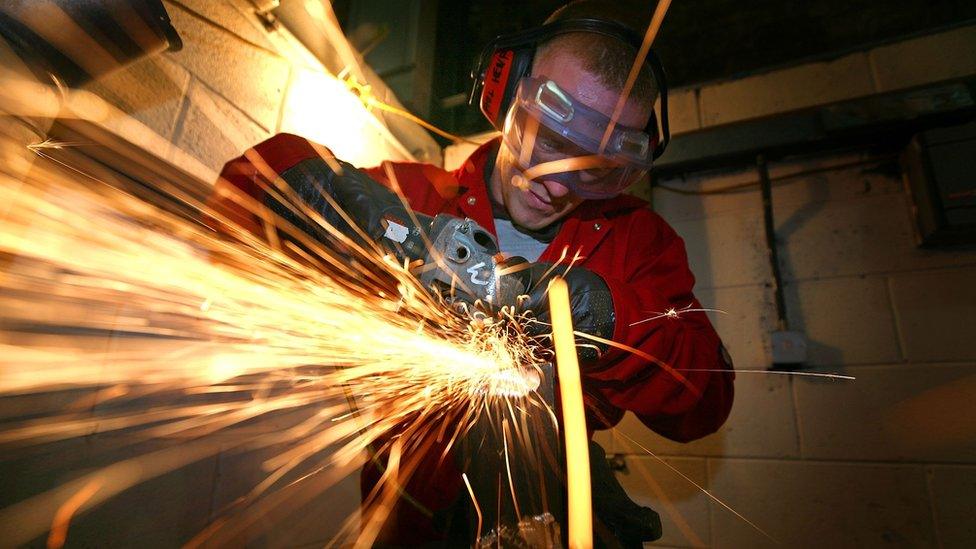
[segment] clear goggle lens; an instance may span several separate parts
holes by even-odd
[[[608,198],[616,195],[641,178],[651,166],[652,150],[650,137],[647,133],[630,128],[615,126],[604,144],[606,129],[610,122],[606,116],[575,101],[551,81],[526,77],[521,81],[514,101],[507,114],[503,132],[504,141],[519,167],[527,178],[553,180],[564,184],[580,197],[591,199]]]

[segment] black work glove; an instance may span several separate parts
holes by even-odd
[[[388,217],[401,220],[406,224],[410,218],[400,198],[392,191],[349,164],[341,161],[331,164],[320,158],[306,159],[279,174],[282,181],[295,192],[300,199],[346,236],[361,245],[366,245],[370,242],[380,242],[386,228],[382,220]],[[267,205],[277,214],[317,240],[330,243],[334,241],[322,227],[272,197]],[[360,230],[353,228],[327,199],[325,195],[330,196]],[[338,165],[342,170],[336,171],[332,165]],[[365,233],[365,240],[360,232]]]
[[[562,276],[567,283],[570,299],[570,305],[574,330],[609,340],[613,337],[615,325],[615,313],[610,291],[605,281],[595,273],[579,266],[567,269],[565,265],[554,266],[548,263],[530,263],[518,256],[505,261],[504,268],[513,272],[509,276],[519,277],[525,291],[525,297],[521,298],[517,306],[518,311],[531,313],[535,317],[535,322],[529,322],[526,327],[530,334],[540,336],[551,333],[551,318],[549,310],[548,285],[555,276]],[[607,349],[606,345],[577,335],[576,340],[578,357],[584,366],[594,364]]]

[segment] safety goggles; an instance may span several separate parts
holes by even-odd
[[[610,120],[607,116],[578,102],[548,79],[527,77],[521,80],[503,126],[503,140],[526,179],[541,179],[557,181],[565,185],[579,197],[587,199],[600,199],[614,197],[642,177],[651,167],[655,142],[646,132],[617,125],[606,135]]]

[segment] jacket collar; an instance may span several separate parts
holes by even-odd
[[[494,234],[496,234],[487,185],[484,175],[485,168],[500,139],[491,140],[479,146],[453,174],[458,183],[457,196],[457,206],[466,216],[474,220]]]

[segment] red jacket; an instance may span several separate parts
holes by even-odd
[[[661,217],[647,208],[647,202],[625,194],[609,200],[586,201],[571,213],[538,261],[556,262],[565,248],[582,256],[578,264],[602,276],[611,290],[616,316],[615,340],[657,359],[658,363],[629,352],[612,348],[596,367],[582,371],[587,408],[606,425],[593,424],[590,428],[616,425],[626,411],[631,411],[652,430],[675,441],[691,441],[716,431],[728,416],[733,398],[733,374],[719,338],[704,312],[681,313],[678,318],[665,318],[633,325],[637,322],[669,311],[701,307],[692,292],[694,278],[689,268],[683,241]],[[391,174],[414,210],[430,215],[442,213],[471,218],[494,234],[494,224],[484,176],[485,165],[498,141],[480,146],[460,168],[451,172],[429,164],[388,162],[366,171],[375,179],[389,186]],[[252,180],[260,173],[280,173],[306,158],[314,158],[323,149],[297,136],[280,134],[258,145],[224,167],[218,186],[230,184],[252,193],[257,189]],[[239,210],[238,222],[253,223],[249,215]]]

